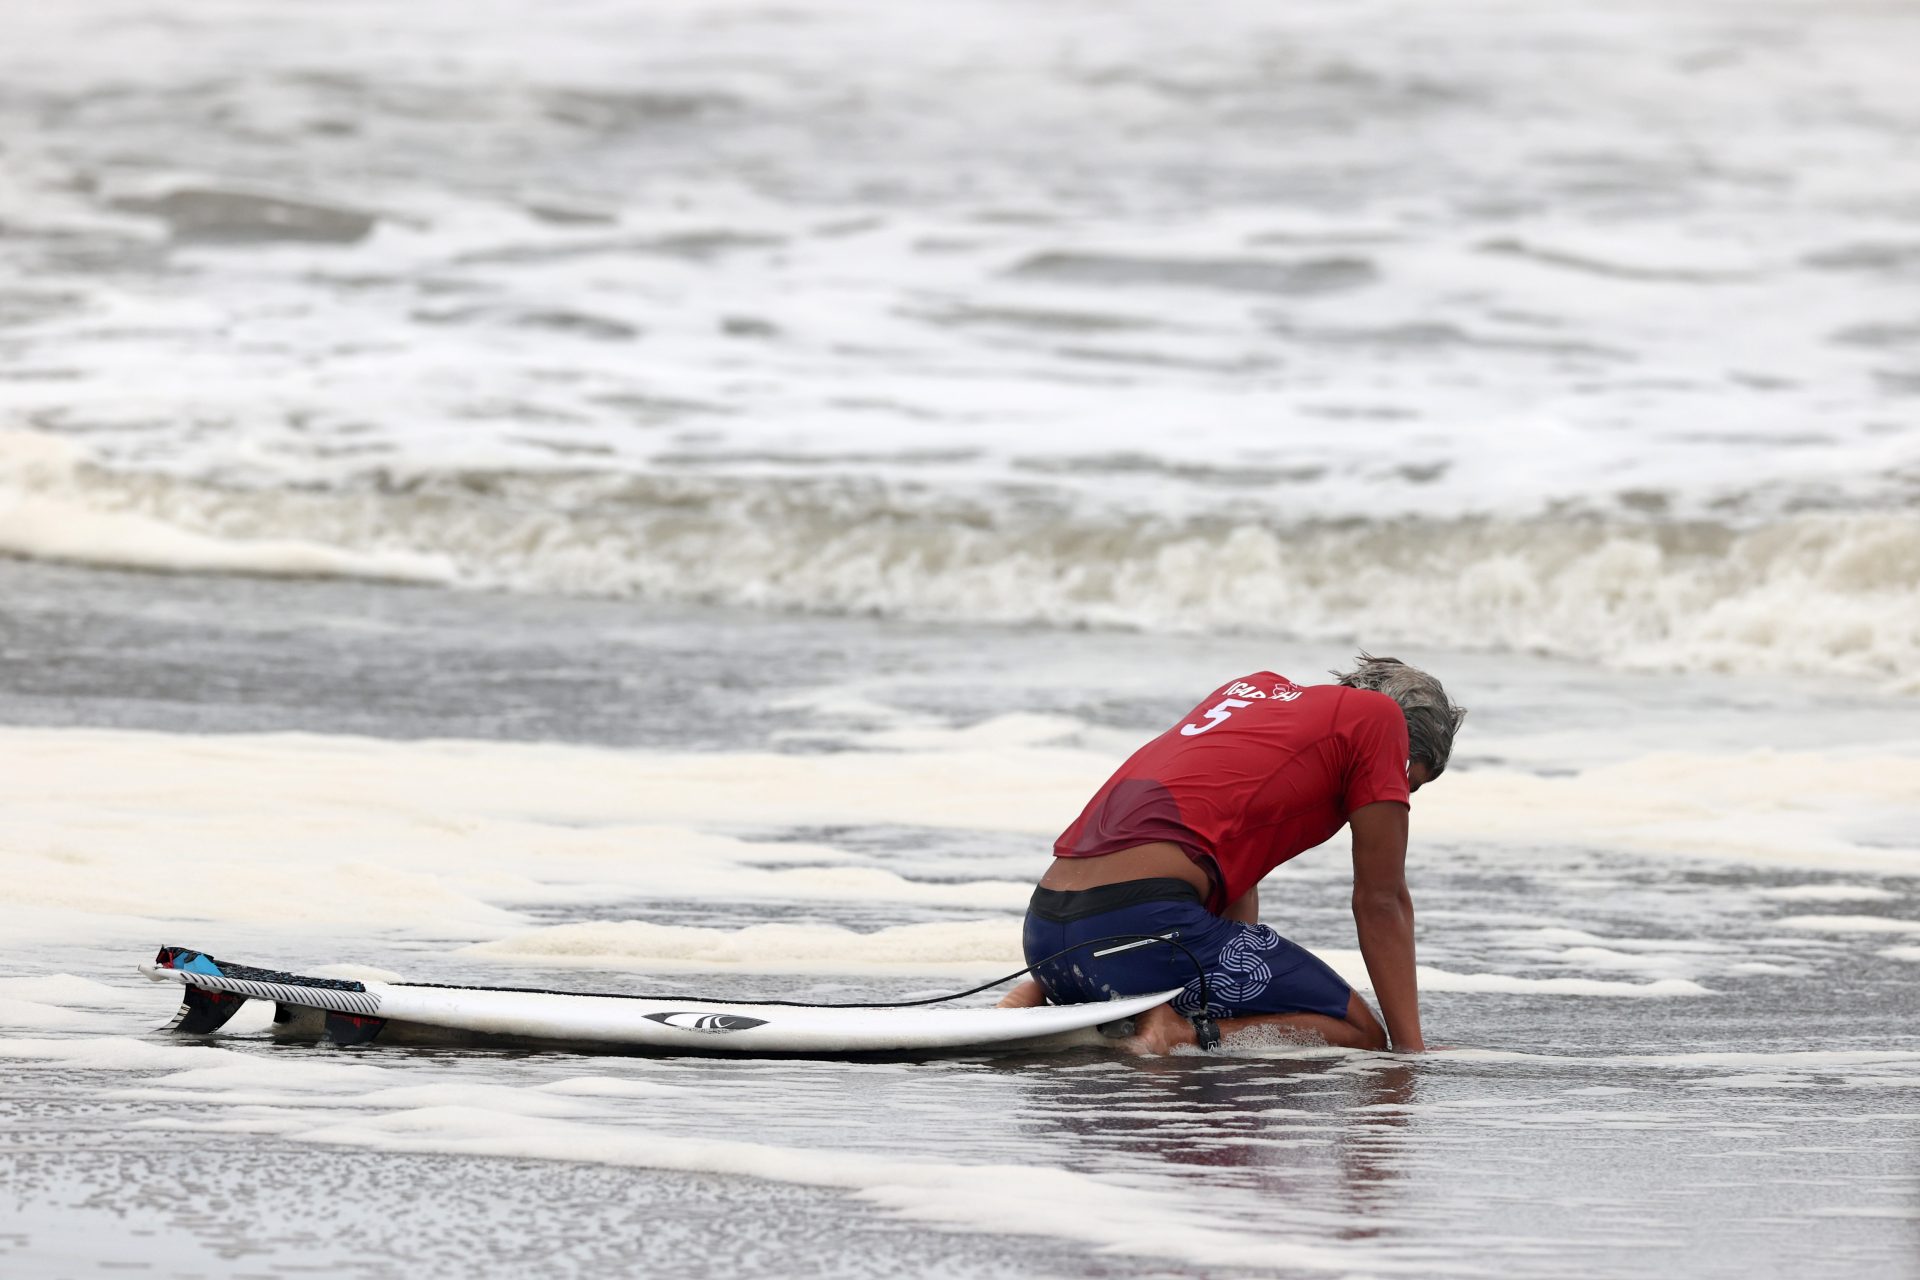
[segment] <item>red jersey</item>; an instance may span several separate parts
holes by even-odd
[[[1387,694],[1338,686],[1300,686],[1271,672],[1257,672],[1218,689],[1167,732],[1144,745],[1110,778],[1054,846],[1057,857],[1091,857],[1153,842],[1172,842],[1208,871],[1214,887],[1208,907],[1218,914],[1280,864],[1325,841],[1341,828],[1355,809],[1378,801],[1408,803],[1408,731],[1403,711]]]

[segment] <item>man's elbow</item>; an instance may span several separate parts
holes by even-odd
[[[1396,919],[1411,912],[1411,896],[1404,884],[1395,886],[1355,887],[1351,906],[1356,919]]]

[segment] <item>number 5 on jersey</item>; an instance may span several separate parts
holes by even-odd
[[[1205,724],[1188,723],[1181,726],[1180,731],[1183,735],[1194,736],[1208,731],[1228,719],[1234,709],[1250,706],[1251,702],[1242,699],[1229,697],[1222,700],[1204,713]]]

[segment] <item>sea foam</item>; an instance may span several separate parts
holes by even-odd
[[[215,951],[336,935],[340,924],[475,946],[474,959],[668,969],[723,967],[857,972],[1016,968],[1024,880],[965,877],[963,865],[901,873],[829,844],[757,840],[711,827],[773,831],[852,824],[962,827],[1006,846],[994,868],[1016,866],[1023,848],[1036,876],[1052,837],[1112,768],[1112,755],[1076,747],[1058,719],[1015,718],[949,731],[924,726],[893,750],[812,754],[624,751],[542,744],[386,741],[294,735],[198,737],[102,730],[0,729],[10,767],[0,775],[0,865],[10,889],[0,917],[16,938],[64,936],[84,920],[119,919],[122,931]],[[1419,799],[1418,838],[1443,848],[1466,841],[1490,858],[1536,858],[1541,830],[1578,831],[1582,841],[1641,857],[1911,875],[1917,854],[1855,833],[1860,813],[1879,813],[1897,830],[1920,790],[1915,761],[1891,755],[1665,752],[1552,777],[1492,768],[1464,769]],[[1631,939],[1556,925],[1498,932],[1505,971],[1537,950],[1553,968],[1475,974],[1437,965],[1426,982],[1463,991],[1658,996],[1695,994],[1733,961],[1774,959],[1770,944],[1715,950],[1687,940]],[[742,903],[889,904],[893,918],[915,909],[972,915],[866,931],[820,924],[697,925],[605,917],[608,904],[640,896],[739,912]],[[1920,930],[1899,915],[1790,915],[1766,925],[1808,941]],[[181,863],[220,891],[194,897],[190,937],[176,921]],[[88,1008],[97,992],[33,985],[18,998]],[[535,920],[534,908],[601,917],[558,926]],[[306,960],[357,961],[330,946]],[[1642,973],[1652,982],[1618,982],[1620,970]]]
[[[1086,502],[1036,503],[977,487],[938,492],[877,477],[767,479],[692,475],[495,473],[346,478],[326,487],[214,486],[187,478],[105,471],[52,453],[45,437],[0,437],[0,552],[90,564],[179,571],[338,576],[959,621],[1091,625],[1175,632],[1238,632],[1536,650],[1630,668],[1842,673],[1909,690],[1920,647],[1920,518],[1905,512],[1802,513],[1759,524],[1486,515],[1315,522],[1239,501],[1227,512],[1143,519]]]

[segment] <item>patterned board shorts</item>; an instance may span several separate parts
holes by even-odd
[[[1181,987],[1171,1004],[1182,1014],[1199,1013],[1201,984],[1195,965],[1205,971],[1213,1015],[1223,1017],[1276,1013],[1311,1012],[1345,1020],[1352,993],[1350,986],[1316,956],[1264,925],[1247,925],[1208,914],[1196,889],[1185,881],[1170,878],[1130,881],[1078,891],[1036,890],[1026,918],[1022,944],[1036,977],[1056,1003],[1084,1003]],[[1185,948],[1140,941],[1144,937],[1169,938]]]

